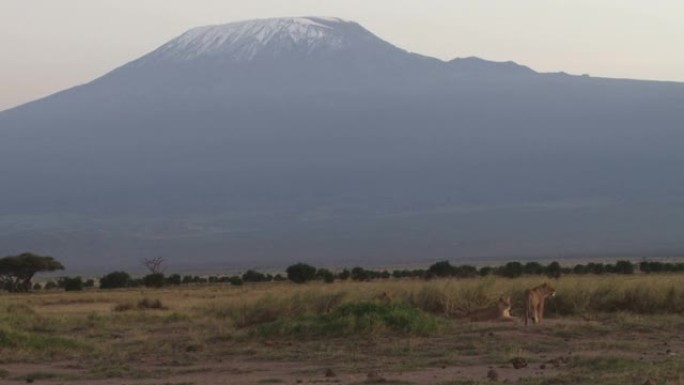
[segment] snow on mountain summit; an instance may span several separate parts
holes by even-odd
[[[201,57],[227,58],[238,61],[251,61],[262,56],[272,57],[293,52],[304,55],[322,51],[341,50],[361,41],[381,40],[359,25],[336,18],[310,17],[296,17],[292,18],[278,18],[244,21],[218,25],[200,27],[192,29],[164,45],[151,54],[153,58],[186,61]]]

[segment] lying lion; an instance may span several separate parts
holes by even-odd
[[[511,301],[510,296],[503,297],[502,295],[496,303],[488,307],[476,310],[469,314],[470,320],[474,322],[483,321],[515,321],[518,319],[510,315],[511,305]]]

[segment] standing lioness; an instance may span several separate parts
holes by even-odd
[[[535,323],[541,323],[543,318],[545,299],[548,297],[553,297],[556,293],[555,289],[550,286],[546,283],[531,289],[527,289],[525,292],[525,325],[527,326],[529,318]]]

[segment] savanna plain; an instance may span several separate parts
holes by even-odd
[[[684,384],[684,274],[636,274],[622,275],[505,278],[493,276],[463,279],[390,279],[365,282],[348,281],[296,283],[288,282],[251,283],[238,286],[223,284],[186,285],[182,287],[0,294],[0,383],[180,385],[221,384],[419,384],[452,385],[507,383],[532,385],[559,384]],[[554,287],[558,293],[547,301],[543,323],[524,326],[524,290],[545,282]],[[496,303],[499,297],[511,295],[511,314],[519,320],[471,322],[468,313]]]

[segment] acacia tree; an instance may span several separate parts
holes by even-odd
[[[151,259],[146,258],[143,260],[143,264],[150,272],[150,274],[163,274],[165,269],[162,265],[165,263],[165,259],[163,257],[159,256]]]
[[[147,287],[152,287],[159,288],[165,285],[166,281],[164,274],[165,269],[162,265],[165,263],[165,259],[160,256],[150,259],[145,258],[143,261],[143,264],[151,273],[143,277],[143,284]]]
[[[49,272],[57,270],[63,270],[64,266],[60,262],[49,256],[42,256],[30,253],[25,253],[15,256],[8,256],[0,259],[0,286],[11,292],[27,292],[32,288],[31,281],[34,275],[39,272]]]

